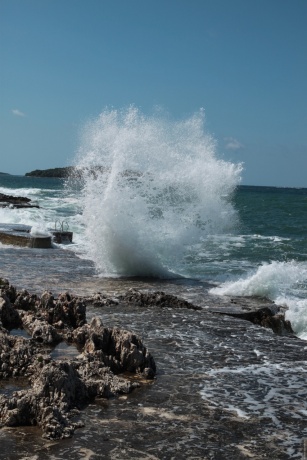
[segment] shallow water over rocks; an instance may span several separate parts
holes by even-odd
[[[162,308],[157,306],[141,307],[121,301],[98,307],[88,303],[87,312],[88,318],[100,315],[106,327],[118,326],[138,333],[158,364],[156,380],[143,385],[131,394],[110,400],[100,400],[88,406],[80,415],[85,427],[76,431],[73,438],[57,442],[47,442],[41,438],[41,431],[34,427],[0,430],[1,449],[7,460],[28,459],[148,459],[264,459],[301,459],[307,434],[307,343],[291,335],[278,336],[269,329],[262,328],[244,320],[211,312],[223,309],[256,309],[264,304],[264,300],[220,298],[208,295],[205,283],[189,280],[166,281],[134,280],[105,280],[91,277],[88,262],[75,258],[62,259],[61,269],[64,276],[59,284],[48,277],[48,270],[55,270],[61,256],[57,255],[55,261],[46,259],[46,283],[53,292],[68,289],[71,281],[70,291],[87,294],[99,291],[114,298],[131,288],[159,290],[178,295],[201,306],[201,310]],[[31,265],[32,279],[28,271],[25,278],[21,276],[23,262],[15,273],[11,273],[12,263],[0,274],[9,278],[12,283],[30,290],[39,286],[41,272]],[[63,269],[71,264],[76,268],[76,277]],[[37,292],[43,292],[45,285]]]

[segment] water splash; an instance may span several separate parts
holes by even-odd
[[[204,110],[183,121],[173,121],[161,115],[145,116],[134,106],[124,110],[106,110],[95,120],[88,123],[84,130],[82,144],[78,154],[77,167],[83,171],[83,216],[86,227],[87,254],[95,262],[98,272],[104,275],[145,276],[169,277],[173,273],[186,274],[184,263],[191,246],[199,243],[205,235],[228,232],[235,225],[236,215],[230,201],[231,194],[240,180],[241,166],[218,159],[215,154],[216,148],[214,139],[204,131]]]
[[[210,290],[211,294],[222,295],[251,296],[266,297],[278,304],[287,307],[286,319],[290,320],[294,331],[302,339],[307,339],[307,302],[306,297],[307,285],[306,281],[307,277],[307,263],[294,261],[284,262],[273,261],[270,263],[263,263],[257,269],[243,277],[233,281],[228,281]]]

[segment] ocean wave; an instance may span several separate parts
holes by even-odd
[[[0,187],[0,193],[15,196],[31,197],[33,195],[40,195],[44,193],[50,193],[55,192],[55,190],[46,188],[47,189],[37,188],[14,188]]]
[[[198,243],[203,235],[214,234],[225,234],[236,226],[237,214],[229,199],[240,180],[241,166],[220,160],[216,156],[215,140],[204,131],[204,116],[202,112],[180,122],[172,121],[160,115],[147,117],[134,107],[124,110],[105,110],[100,116],[85,127],[83,140],[76,165],[84,171],[82,204],[89,258],[93,260],[99,272],[103,274],[112,273],[127,276],[165,276],[173,272],[181,273],[183,260],[188,245]]]
[[[248,274],[235,280],[225,282],[218,286],[211,289],[210,293],[217,295],[250,296],[264,297],[268,298],[278,304],[287,307],[286,318],[290,320],[293,328],[297,335],[307,340],[307,266],[306,262],[299,262],[295,261],[283,262],[274,261],[270,263],[264,263]]]

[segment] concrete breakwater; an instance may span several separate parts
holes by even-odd
[[[31,233],[31,226],[20,224],[0,224],[0,242],[7,245],[11,245],[15,246],[42,249],[48,249],[52,248],[52,243],[63,244],[71,244],[73,239],[73,233],[68,231],[53,231],[51,230],[49,234],[39,234],[39,235]]]
[[[30,225],[0,223],[0,243],[14,246],[47,249],[52,247],[52,242],[60,244],[68,244],[72,243],[73,233],[56,227],[54,231],[50,230],[47,234],[32,234]],[[37,203],[33,203],[32,200],[26,197],[9,195],[0,193],[0,207],[5,208],[37,208],[41,207]]]
[[[0,242],[7,245],[12,245],[16,246],[34,248],[47,249],[52,247],[52,235],[35,235],[31,234],[31,227],[29,226],[18,224],[0,224]]]

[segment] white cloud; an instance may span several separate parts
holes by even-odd
[[[232,137],[228,137],[224,139],[226,143],[225,148],[229,150],[238,150],[244,148],[244,145],[236,139]]]
[[[25,117],[25,113],[24,113],[18,109],[12,109],[11,111],[13,115],[21,117]]]

